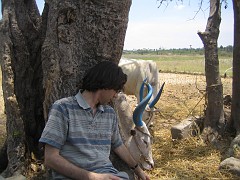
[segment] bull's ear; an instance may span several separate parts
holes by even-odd
[[[134,136],[136,135],[136,130],[132,129],[130,132],[131,135]]]

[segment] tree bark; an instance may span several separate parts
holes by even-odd
[[[223,88],[219,72],[218,48],[217,44],[219,33],[219,28],[221,20],[221,5],[220,0],[210,0],[210,11],[208,20],[205,32],[199,32],[198,34],[202,41],[204,45],[205,51],[205,62],[206,88],[206,94],[207,98],[206,101],[207,105],[205,115],[206,115],[204,125],[204,133],[208,141],[213,142],[223,133],[225,124],[224,118],[223,103]]]
[[[48,28],[42,49],[43,79],[44,90],[46,94],[44,100],[44,117],[47,117],[49,107],[56,99],[75,94],[81,85],[82,78],[86,70],[98,62],[106,60],[113,61],[118,63],[121,57],[123,48],[128,19],[128,14],[131,3],[131,0],[126,0],[122,1],[118,0],[99,0],[63,1],[54,1],[49,2],[48,23],[52,28]]]
[[[34,0],[24,1],[2,0],[3,18],[1,25],[1,48],[0,52],[2,72],[3,74],[2,84],[6,115],[7,119],[7,149],[8,165],[4,175],[8,177],[19,170],[20,174],[26,163],[25,159],[29,159],[31,152],[37,153],[37,145],[41,130],[44,126],[42,111],[43,88],[41,86],[42,79],[40,55],[41,41],[39,37],[41,19]]]
[[[33,154],[38,158],[42,158],[41,151],[38,146],[38,140],[45,125],[47,118],[48,110],[53,102],[59,98],[74,95],[81,86],[81,82],[83,75],[87,69],[101,61],[108,60],[118,63],[122,53],[128,20],[128,15],[131,4],[131,0],[68,0],[64,1],[58,0],[46,0],[44,10],[41,17],[36,5],[35,0],[2,0],[3,18],[0,24],[0,57],[3,76],[3,92],[7,122],[7,147],[8,165],[3,174],[6,178],[16,173],[24,173],[25,167],[29,165],[32,160]]]
[[[240,44],[240,2],[237,0],[233,0],[234,21],[234,38],[233,57],[233,73],[232,92],[232,100],[231,113],[231,117],[233,124],[233,125],[237,132],[237,135],[240,134],[240,89]]]

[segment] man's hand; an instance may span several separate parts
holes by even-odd
[[[139,179],[144,180],[150,180],[150,177],[138,166],[134,171],[134,172],[138,177]]]
[[[115,153],[124,161],[131,167],[134,167],[136,165],[136,161],[133,158],[124,144],[120,146],[115,149],[114,150]],[[150,180],[149,176],[139,167],[141,166],[139,166],[134,169],[134,173],[142,180]]]
[[[89,180],[122,180],[118,177],[110,174],[100,174],[92,172],[91,171]]]

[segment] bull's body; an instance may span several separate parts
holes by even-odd
[[[147,82],[152,86],[153,90],[152,100],[153,99],[157,96],[157,95],[159,88],[158,75],[158,71],[157,66],[155,62],[151,60],[143,60],[125,59],[121,59],[119,63],[119,65],[123,70],[124,73],[128,75],[128,78],[126,83],[124,87],[124,93],[125,93],[129,95],[135,95],[137,98],[138,103],[140,102],[139,93],[142,82],[147,78]],[[144,97],[147,93],[147,90],[144,90]]]

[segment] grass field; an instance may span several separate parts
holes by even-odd
[[[173,54],[165,55],[155,55],[143,54],[145,55],[137,54],[123,54],[123,57],[129,59],[137,59],[148,60],[152,60],[156,62],[159,70],[162,72],[174,72],[192,74],[205,74],[205,64],[204,55],[171,55]],[[221,56],[223,57],[219,57],[220,67],[220,75],[223,76],[225,71],[229,68],[232,67],[232,57],[226,56]],[[231,77],[232,75],[232,71],[227,71],[227,75]]]

